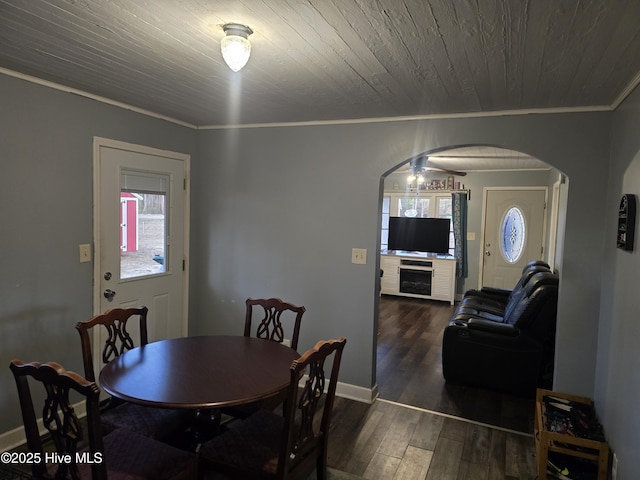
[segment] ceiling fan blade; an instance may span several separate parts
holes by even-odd
[[[458,171],[445,169],[437,167],[432,167],[428,166],[427,165],[426,170],[438,172],[445,173],[452,175],[462,176],[466,176],[467,174],[466,172],[462,172]]]

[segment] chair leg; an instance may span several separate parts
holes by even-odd
[[[317,475],[317,480],[327,480],[328,478],[327,467],[326,462],[324,458],[320,457],[317,461],[316,469]]]

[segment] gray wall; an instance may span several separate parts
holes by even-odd
[[[92,189],[93,175],[93,136],[99,136],[192,154],[195,144],[195,131],[76,96],[0,75],[0,223],[1,227],[0,240],[0,433],[21,425],[14,381],[8,367],[10,360],[37,361],[56,360],[71,369],[82,371],[79,336],[74,327],[77,321],[89,319],[93,315],[92,263],[79,263],[79,244],[92,243],[93,231]]]
[[[557,387],[578,393],[593,395],[597,330],[600,282],[598,262],[593,253],[603,251],[604,231],[592,227],[604,221],[605,197],[593,194],[593,184],[607,179],[610,113],[546,115],[407,122],[202,131],[199,136],[199,160],[193,167],[193,204],[194,214],[192,251],[203,257],[193,260],[191,307],[193,333],[240,331],[229,319],[239,317],[245,297],[276,294],[308,307],[301,347],[310,346],[316,338],[344,335],[349,339],[341,381],[365,387],[374,385],[374,351],[377,266],[371,255],[377,257],[380,216],[381,177],[416,153],[465,144],[486,144],[527,152],[566,173],[571,180],[567,203],[566,247],[562,267],[558,358]],[[370,262],[363,266],[349,263],[352,247],[368,248]]]
[[[640,311],[640,299],[638,283],[640,279],[640,218],[636,212],[636,237],[634,251],[626,252],[616,248],[617,213],[621,194],[626,193],[634,194],[640,203],[640,89],[636,90],[613,115],[610,174],[605,224],[606,232],[601,290],[603,299],[600,314],[595,401],[604,424],[610,442],[619,459],[618,480],[637,478],[640,470],[640,460],[637,455],[640,444],[640,414],[637,409],[640,404],[640,383],[638,375],[640,368],[640,358],[638,343],[640,336],[640,323],[637,316]]]
[[[640,469],[640,461],[632,454],[640,445],[640,417],[635,408],[640,396],[637,348],[637,254],[616,251],[614,242],[615,216],[626,169],[638,160],[640,116],[638,92],[615,113],[568,114],[255,129],[196,131],[0,75],[0,191],[2,232],[0,236],[0,367],[13,359],[56,359],[71,368],[80,369],[79,343],[73,324],[92,315],[92,265],[78,263],[78,244],[92,242],[92,137],[99,136],[192,154],[192,203],[190,333],[241,332],[243,301],[248,296],[277,295],[308,307],[300,347],[307,348],[317,339],[347,335],[342,382],[369,388],[374,385],[377,255],[382,177],[416,152],[467,144],[486,144],[522,151],[543,160],[568,175],[571,187],[563,191],[566,221],[560,292],[556,389],[595,397],[613,446],[620,454],[621,478],[629,478]],[[0,433],[20,425],[14,383],[6,367],[0,369]],[[368,265],[350,264],[351,247],[368,248]],[[623,187],[632,191],[639,187],[633,165]]]

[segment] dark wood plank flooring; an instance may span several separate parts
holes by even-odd
[[[336,398],[329,444],[328,464],[332,471],[328,479],[341,478],[339,474],[350,475],[346,478],[413,480],[531,480],[537,478],[534,441],[531,435],[495,428],[382,400],[378,400],[371,405],[342,398]]]
[[[410,480],[509,480],[537,478],[534,441],[532,435],[534,400],[476,388],[447,385],[442,377],[441,354],[442,332],[454,309],[446,303],[382,296],[380,303],[377,374],[380,398],[371,405],[336,397],[329,450],[330,479],[350,478]]]
[[[534,400],[479,388],[446,384],[442,374],[441,349],[443,332],[455,308],[444,302],[430,301],[400,297],[382,296],[380,301],[377,358],[377,380],[380,398],[505,428],[528,433],[533,432]]]
[[[533,422],[534,401],[476,388],[447,385],[442,377],[441,354],[442,333],[454,308],[445,303],[383,296],[380,302],[377,373],[380,398],[371,405],[338,397],[335,402],[328,452],[329,480],[389,479],[400,480],[531,480],[537,479],[534,442],[531,433]],[[222,480],[226,476],[206,475],[207,480]],[[0,468],[0,474],[11,474]],[[316,478],[314,473],[309,480]]]

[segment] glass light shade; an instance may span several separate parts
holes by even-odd
[[[238,35],[231,35],[227,34],[221,41],[221,50],[223,58],[229,67],[235,72],[241,70],[246,64],[250,56],[251,46],[248,39]]]

